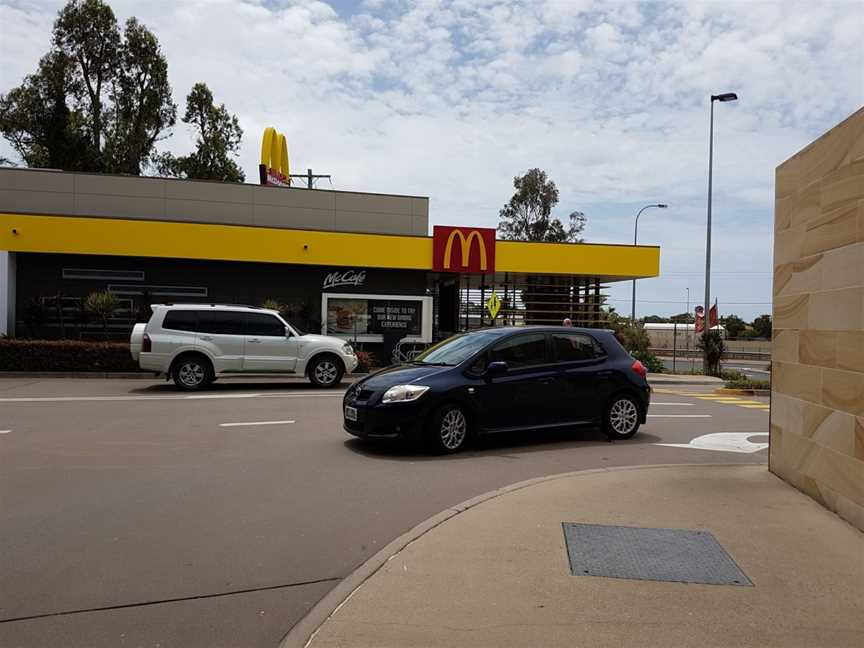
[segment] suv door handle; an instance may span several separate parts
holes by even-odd
[[[200,339],[204,341],[211,341],[214,339],[210,336],[200,336]]]
[[[262,340],[258,339],[250,339],[246,341],[250,342],[248,343],[260,344]]]

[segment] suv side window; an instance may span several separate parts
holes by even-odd
[[[581,333],[552,333],[552,343],[557,362],[569,362],[590,360],[607,355],[602,350],[598,343],[589,335]]]
[[[188,331],[193,332],[197,330],[198,319],[198,315],[196,311],[188,310],[170,310],[165,315],[162,325],[163,329],[182,331]]]
[[[211,310],[213,311],[197,311],[199,320],[198,331],[204,333],[226,335],[242,335],[244,327],[243,324],[243,312],[225,311]]]
[[[547,363],[546,348],[546,333],[535,333],[533,334],[517,335],[502,341],[494,346],[489,355],[489,362],[502,361],[507,362],[509,368],[520,368]]]
[[[251,336],[285,337],[286,333],[285,328],[285,324],[277,318],[269,314],[263,313],[245,313],[246,335]]]

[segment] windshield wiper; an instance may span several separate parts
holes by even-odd
[[[419,360],[409,360],[409,364],[421,365],[432,366],[456,366],[449,363],[439,362],[431,362]]]

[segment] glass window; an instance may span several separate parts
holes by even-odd
[[[244,331],[243,320],[243,313],[239,312],[212,310],[214,311],[197,311],[199,319],[198,331],[203,333],[229,335],[242,335]]]
[[[166,313],[162,326],[165,329],[183,331],[195,331],[197,326],[198,318],[197,311],[185,310],[171,310]]]
[[[555,351],[557,361],[562,362],[568,362],[588,360],[594,359],[601,355],[606,355],[601,352],[598,353],[599,346],[593,338],[586,334],[572,333],[554,333],[552,336],[553,347]]]
[[[275,317],[265,313],[245,313],[246,329],[246,335],[255,336],[285,337],[286,333],[285,328],[285,324]]]
[[[493,348],[490,354],[489,362],[502,361],[507,362],[509,368],[516,368],[542,364],[546,362],[546,343],[545,334],[541,333],[518,335],[504,340]]]
[[[481,350],[498,335],[491,332],[475,332],[477,333],[459,334],[452,336],[430,348],[418,356],[414,361],[420,363],[454,366],[460,364]]]

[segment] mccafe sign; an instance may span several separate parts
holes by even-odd
[[[440,272],[475,273],[495,273],[495,236],[496,230],[492,228],[473,228],[442,226],[435,226],[433,230],[433,270]]]
[[[332,272],[326,275],[323,282],[322,289],[327,289],[342,286],[360,286],[364,284],[366,279],[366,270],[357,271],[353,270],[347,270]]]

